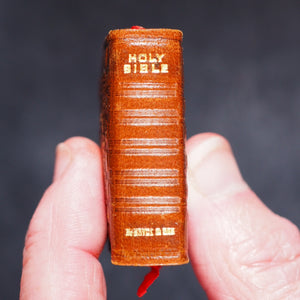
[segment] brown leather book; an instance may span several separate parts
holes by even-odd
[[[182,31],[167,29],[122,29],[110,31],[105,42],[105,56],[102,81],[101,140],[103,154],[107,210],[112,263],[118,265],[144,266],[184,264],[188,262],[186,228],[186,175],[184,108],[183,85]]]

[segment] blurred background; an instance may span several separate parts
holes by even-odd
[[[189,0],[145,1],[96,1],[46,0],[42,1],[0,0],[0,121],[1,143],[0,194],[1,199],[0,222],[0,299],[18,299],[24,238],[29,221],[40,198],[52,179],[55,146],[69,137],[79,135],[98,141],[98,90],[103,40],[109,30],[139,25],[150,28],[164,27],[181,29],[184,34],[184,44],[186,119],[188,137],[200,132],[212,131],[222,134],[230,141],[245,179],[254,190],[272,210],[300,225],[300,112],[300,4],[299,0],[229,1],[193,1]],[[159,279],[143,299],[207,299],[194,276],[191,266],[187,266],[163,268]],[[136,289],[149,269],[118,267],[111,265],[107,246],[99,259],[103,265],[108,287],[108,299],[136,299]]]

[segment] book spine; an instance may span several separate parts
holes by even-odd
[[[166,29],[124,29],[111,31],[106,39],[105,48],[105,59],[102,83],[102,109],[101,113],[102,129],[102,145],[104,166],[106,195],[112,263],[119,265],[174,265],[188,263],[186,232],[186,177],[184,108],[183,87],[182,32],[176,30]]]

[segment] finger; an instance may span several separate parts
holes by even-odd
[[[106,289],[104,276],[102,268],[97,259],[104,245],[106,237],[106,221],[102,179],[102,168],[99,147],[93,142],[85,138],[75,137],[57,146],[54,181],[44,194],[32,218],[26,237],[23,259],[23,270],[22,274],[20,299],[24,300],[31,299],[106,299]]]
[[[258,198],[245,183],[241,175],[229,144],[224,138],[215,134],[201,134],[190,139],[187,144],[188,162],[188,215],[189,249],[191,261],[197,277],[211,299],[300,299],[300,290],[299,286],[300,274],[300,241],[298,229],[291,222],[272,213]]]
[[[68,144],[66,141],[65,143],[61,143],[57,145],[56,150],[56,159],[54,167],[54,170],[53,181],[57,180],[64,172],[66,170],[72,159],[72,151],[68,145]]]

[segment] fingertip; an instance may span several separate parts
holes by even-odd
[[[96,161],[101,161],[101,155],[99,147],[96,143],[91,140],[87,138],[77,136],[79,137],[72,137],[63,142],[59,143],[56,147],[55,163],[53,181],[55,181],[62,177],[64,173],[68,170],[71,165],[79,161],[85,160],[91,156]]]
[[[209,138],[217,136],[224,137],[216,133],[212,132],[205,132],[203,133],[199,133],[194,135],[188,139],[188,142],[187,140],[188,145],[192,145],[196,143],[198,143]]]
[[[55,159],[54,172],[53,181],[55,181],[62,176],[64,172],[67,168],[70,163],[71,163],[72,157],[72,153],[70,147],[66,146],[68,145],[64,143],[60,143],[56,146],[55,155]]]
[[[99,154],[99,146],[93,141],[85,137],[77,136],[75,137],[71,137],[64,141],[64,144],[68,147],[73,151],[75,152],[79,152],[82,150],[90,152],[95,154]]]
[[[227,139],[220,135],[213,133],[203,133],[205,134],[200,134],[193,137],[188,141],[187,151],[188,163],[188,182],[198,195],[209,196],[219,194],[223,192],[227,189],[239,185],[244,185],[238,166],[232,152],[231,147]]]
[[[225,137],[219,134],[211,132],[208,132],[204,133],[196,134],[187,140],[186,147],[188,155],[195,151],[199,151],[203,152],[203,145],[204,143],[208,144],[212,147],[217,145],[218,146],[227,149],[231,149],[230,143],[228,141]]]

